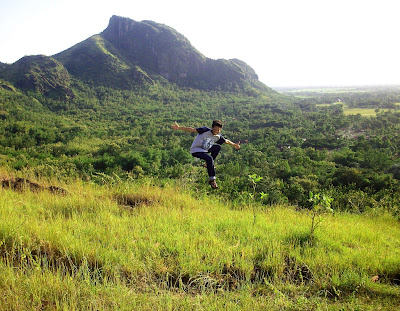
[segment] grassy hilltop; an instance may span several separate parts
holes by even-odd
[[[306,211],[300,211],[289,205],[255,206],[244,204],[235,206],[204,192],[194,193],[185,188],[185,180],[180,184],[164,183],[157,186],[155,180],[147,179],[141,181],[108,179],[104,185],[76,182],[55,185],[48,181],[35,182],[26,178],[17,190],[12,182],[17,179],[4,172],[0,192],[0,248],[2,257],[0,261],[0,310],[50,310],[54,309],[129,310],[236,310],[273,309],[296,310],[393,310],[399,307],[400,295],[400,229],[397,221],[391,216],[384,213],[372,213],[360,215],[341,213],[323,216],[324,220],[313,236],[310,236],[310,219]],[[41,187],[42,191],[30,191],[36,187]],[[257,219],[253,225],[255,211]]]

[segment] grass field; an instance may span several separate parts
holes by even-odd
[[[363,116],[376,116],[378,112],[377,113],[376,109],[370,108],[345,108],[344,110],[344,114],[347,115],[355,115],[359,114]],[[388,111],[388,109],[379,109],[379,113]]]
[[[63,195],[45,190],[37,192],[0,187],[0,310],[255,310],[394,310],[400,308],[400,224],[397,220],[383,212],[358,215],[342,213],[326,216],[314,236],[310,236],[310,219],[305,211],[297,211],[293,206],[256,206],[256,221],[253,225],[253,208],[249,206],[236,206],[217,200],[213,194],[190,193],[181,185],[166,184],[157,187],[152,180],[117,182],[103,186],[78,181],[59,185],[69,193]]]
[[[359,114],[363,116],[376,116],[378,112],[379,113],[386,112],[390,110],[388,109],[380,109],[377,111],[376,112],[376,108],[350,108],[344,103],[334,103],[330,104],[319,104],[315,106],[320,107],[328,107],[332,105],[339,104],[343,105],[343,111],[345,115],[355,115]]]

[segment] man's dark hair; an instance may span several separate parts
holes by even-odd
[[[212,124],[212,127],[217,126],[221,128],[222,128],[222,122],[219,120],[214,120]]]

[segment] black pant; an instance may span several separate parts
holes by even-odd
[[[221,145],[215,144],[206,152],[198,152],[192,153],[192,156],[205,160],[207,164],[207,168],[209,177],[215,177],[215,174],[214,161],[221,149]]]

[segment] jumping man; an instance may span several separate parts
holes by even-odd
[[[191,133],[198,133],[193,142],[190,151],[193,156],[205,160],[208,172],[209,178],[209,183],[213,189],[219,188],[216,181],[214,161],[221,149],[221,145],[225,143],[233,146],[236,150],[240,149],[240,143],[234,143],[231,141],[224,138],[220,133],[222,129],[222,122],[218,120],[214,120],[211,129],[207,127],[196,128],[179,126],[176,121],[171,127],[176,130],[182,130]]]

